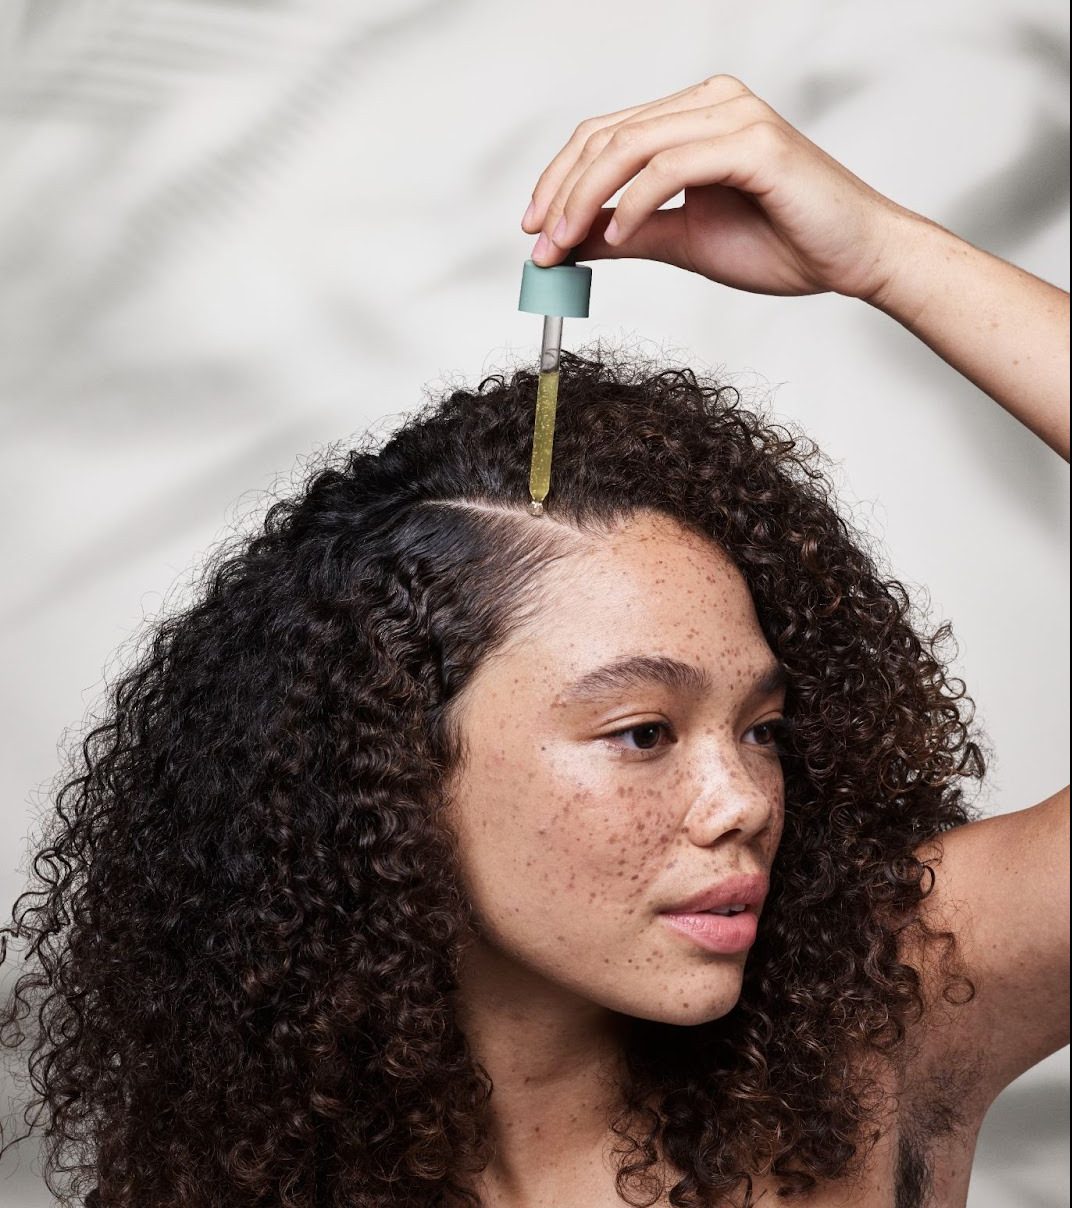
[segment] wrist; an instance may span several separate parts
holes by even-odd
[[[951,246],[959,244],[962,249],[970,246],[949,231],[921,214],[899,207],[889,217],[890,229],[885,242],[886,265],[880,275],[881,284],[862,300],[910,328],[913,320],[925,307],[939,281],[938,265],[946,261]]]

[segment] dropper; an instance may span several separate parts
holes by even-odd
[[[563,317],[588,317],[592,269],[575,263],[575,252],[571,251],[559,265],[543,268],[530,259],[524,263],[519,305],[519,310],[544,316],[529,486],[530,498],[528,509],[533,516],[544,515],[544,502],[549,491],[552,451],[559,378]]]

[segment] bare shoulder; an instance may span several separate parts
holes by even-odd
[[[934,870],[934,887],[922,905],[922,917],[933,931],[951,931],[958,941],[955,961],[975,986],[975,997],[964,1003],[964,993],[951,993],[953,1004],[941,996],[946,981],[941,960],[929,955],[921,969],[929,1009],[917,1036],[919,1065],[932,1077],[955,1064],[972,1066],[972,1096],[982,1111],[1021,1073],[1069,1043],[1069,790],[1067,786],[1044,801],[1018,811],[981,819],[920,844],[914,854]]]

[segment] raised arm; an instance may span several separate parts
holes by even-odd
[[[920,1042],[920,1075],[951,1069],[965,1055],[977,1062],[975,1079],[963,1088],[967,1110],[980,1117],[1006,1085],[1069,1042],[1069,790],[1067,786],[1040,803],[977,821],[919,846],[916,857],[935,862],[935,887],[925,903],[926,918],[937,929],[952,929],[977,995],[955,1012],[945,1012],[940,997],[941,978],[928,976],[925,983],[937,1016],[945,1015],[944,1026],[929,1025]],[[867,301],[897,320],[1059,454],[1069,461],[1069,293],[976,247],[926,219],[906,211],[892,216],[889,249],[896,252],[888,280]]]
[[[1031,274],[972,245],[938,225],[916,214],[892,215],[897,234],[890,245],[900,249],[896,267],[874,296],[864,299],[898,321],[1069,462],[1069,294]]]
[[[542,236],[531,254],[537,263],[550,267],[572,248],[579,259],[644,258],[664,261],[730,286],[752,292],[785,295],[831,291],[864,300],[892,316],[1068,460],[1069,366],[1068,293],[974,246],[874,190],[804,136],[737,78],[719,74],[664,98],[582,121],[540,176],[521,226]],[[675,209],[658,208],[683,190],[685,204]],[[616,209],[602,208],[605,201],[625,185]]]

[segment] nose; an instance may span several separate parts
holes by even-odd
[[[746,842],[779,823],[784,803],[784,780],[780,763],[774,758],[758,753],[749,759],[728,757],[724,751],[706,761],[695,783],[695,792],[685,820],[685,831],[692,842],[700,846],[713,846],[726,834],[736,834],[740,841]]]

